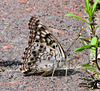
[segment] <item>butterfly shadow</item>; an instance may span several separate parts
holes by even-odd
[[[1,66],[5,67],[9,66],[9,67],[21,65],[22,63],[19,61],[13,61],[15,60],[11,61],[7,60],[9,61],[4,61],[4,60],[0,62],[0,66],[3,67]]]
[[[66,75],[66,70],[55,70],[53,77],[65,77]],[[67,72],[67,76],[76,75],[74,74],[80,73],[80,71],[76,71],[73,69],[68,69]],[[38,73],[23,74],[25,75],[23,76],[39,76],[44,73],[42,72]],[[52,73],[46,76],[44,77],[52,77]]]

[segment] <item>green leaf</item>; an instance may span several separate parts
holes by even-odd
[[[94,36],[91,41],[91,45],[96,45],[93,47],[91,47],[92,51],[94,54],[95,57],[96,47],[98,47],[97,42],[97,38],[98,37]]]
[[[84,41],[84,44],[87,45],[86,41]]]
[[[92,15],[91,10],[89,7],[89,0],[85,0],[86,10],[89,16],[89,20],[91,23],[92,19]]]
[[[97,43],[97,38],[98,37],[94,36],[91,41],[91,45],[96,45]]]
[[[92,40],[88,37],[78,36],[80,37],[77,38],[83,39]],[[76,35],[76,37],[77,37],[77,36]]]
[[[85,4],[88,12],[89,9],[89,1],[87,0],[85,0]]]
[[[92,14],[91,10],[92,9],[88,10],[89,20],[91,23],[92,19]]]
[[[83,69],[87,68],[92,67],[92,65],[86,64],[85,64],[80,67]]]
[[[88,22],[76,15],[72,14],[67,14],[63,16],[69,16],[74,17],[83,21],[87,23],[88,25],[89,23]]]
[[[84,9],[87,13],[87,8],[85,8]]]
[[[89,70],[97,72],[95,68],[93,67],[88,68]]]
[[[90,10],[92,14],[92,12],[93,6],[91,6]]]
[[[97,26],[93,29],[96,30],[99,26],[100,28],[100,25]]]
[[[92,13],[93,14],[97,4],[99,0],[96,0],[93,6]]]
[[[97,56],[100,55],[100,53],[98,53]]]
[[[75,52],[80,52],[87,48],[90,48],[95,46],[93,45],[87,45],[83,46],[79,48],[78,47],[75,51],[74,49]]]
[[[89,64],[85,64],[80,67],[83,69],[89,69],[89,70],[97,72],[95,67],[92,67],[94,66]]]

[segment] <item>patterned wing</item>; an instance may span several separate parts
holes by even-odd
[[[49,71],[55,69],[53,68],[57,68],[61,66],[63,65],[61,64],[64,64],[65,59],[65,55],[63,50],[60,44],[53,34],[49,31],[47,27],[37,18],[36,17],[32,17],[29,22],[29,25],[30,33],[28,45],[30,45],[25,49],[24,56],[24,61],[22,65],[22,68],[21,68],[23,72],[28,72],[30,71],[34,73],[41,72]]]
[[[30,35],[29,39],[30,37],[29,45],[31,45],[31,43],[35,42],[44,43],[44,44],[49,46],[59,51],[63,59],[64,57],[65,59],[65,55],[63,49],[58,41],[52,33],[53,32],[50,32],[48,28],[41,22],[43,21],[41,21],[37,18],[36,17],[32,17],[29,22]]]
[[[33,71],[33,73],[39,72],[52,70],[54,66],[54,60],[58,60],[59,62],[60,58],[60,53],[56,50],[43,44],[44,43],[39,43],[33,42],[35,43],[31,43],[33,44],[27,48],[26,49],[24,55],[24,62],[22,67],[23,71],[24,72]],[[58,68],[56,66],[55,64],[55,68]]]

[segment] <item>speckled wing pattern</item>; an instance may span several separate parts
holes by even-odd
[[[28,43],[28,47],[26,48],[25,49],[23,60],[24,60],[22,65],[21,70],[25,73],[29,73],[29,72],[33,73],[44,72],[52,71],[55,68],[61,67],[64,63],[65,59],[65,55],[63,49],[58,41],[52,33],[53,32],[50,32],[48,28],[37,18],[36,17],[32,17],[30,20],[28,26],[29,24],[30,34]]]

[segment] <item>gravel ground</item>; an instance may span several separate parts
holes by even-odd
[[[54,34],[61,44],[65,51],[65,52],[70,53],[71,65],[71,67],[77,67],[88,62],[88,58],[87,51],[85,51],[81,53],[75,53],[74,50],[82,45],[82,42],[79,40],[74,44],[70,50],[71,51],[67,51],[68,47],[71,45],[82,26],[85,28],[83,29],[82,34],[86,36],[89,34],[87,34],[85,29],[86,24],[83,22],[77,19],[69,17],[64,17],[65,14],[70,13],[75,14],[83,18],[87,15],[85,13],[83,10],[84,6],[85,8],[84,0],[47,0],[0,0],[0,50],[0,67],[2,72],[0,72],[0,91],[89,91],[89,89],[81,87],[82,88],[78,87],[78,85],[81,80],[77,78],[81,77],[84,74],[86,74],[86,72],[80,69],[74,72],[69,70],[67,78],[67,83],[66,81],[65,72],[64,70],[60,71],[56,71],[54,77],[49,76],[47,77],[42,77],[36,74],[37,75],[33,75],[27,76],[23,75],[19,69],[22,62],[23,62],[22,58],[25,47],[27,47],[28,38],[29,32],[28,26],[28,22],[31,17],[32,16],[36,16],[42,20],[50,29]],[[52,81],[50,81],[51,79],[52,78]],[[75,57],[77,58],[72,58]]]

